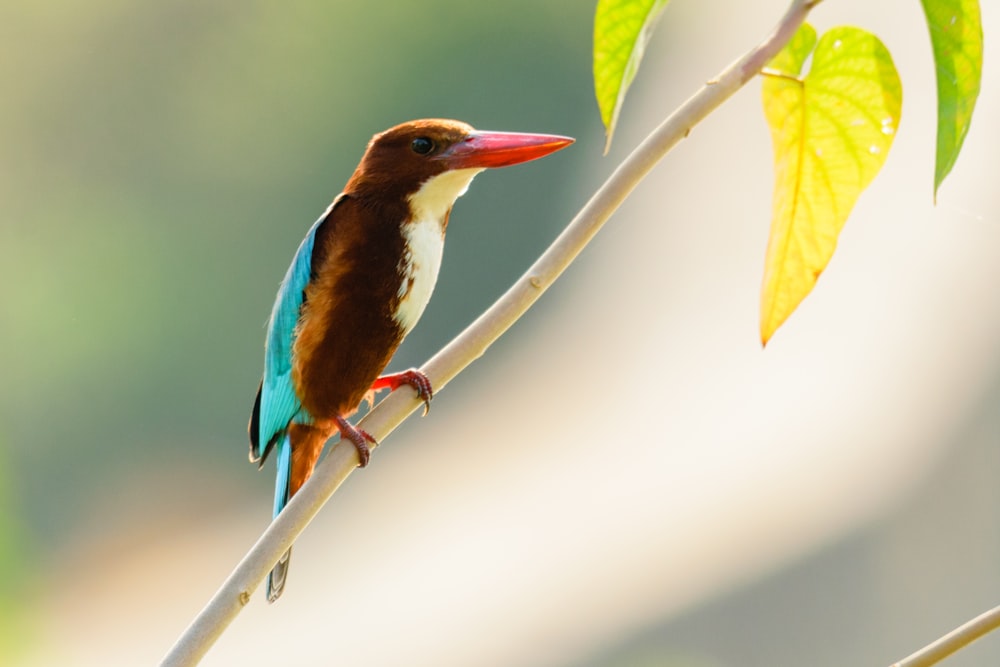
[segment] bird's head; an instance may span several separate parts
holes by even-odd
[[[460,121],[440,119],[426,119],[403,123],[373,137],[359,166],[345,188],[345,193],[378,197],[400,197],[410,201],[412,206],[436,217],[446,214],[457,197],[464,193],[474,176],[485,169],[512,165],[540,158],[574,143],[572,138],[553,135],[479,131]]]

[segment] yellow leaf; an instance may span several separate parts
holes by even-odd
[[[899,124],[902,99],[901,83],[888,50],[874,35],[853,27],[839,27],[825,33],[817,44],[814,28],[805,24],[785,49],[770,64],[763,86],[764,112],[771,131],[774,154],[775,181],[771,230],[766,257],[761,303],[761,335],[764,345],[810,292],[835,251],[838,236],[860,193],[869,185],[885,161]],[[811,70],[803,77],[800,73],[811,51]]]

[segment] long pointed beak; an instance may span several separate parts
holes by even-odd
[[[475,168],[494,168],[508,166],[540,158],[563,148],[573,143],[576,139],[556,135],[474,131],[465,139],[453,145],[434,158],[445,161],[450,169]]]

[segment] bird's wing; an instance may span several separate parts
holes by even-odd
[[[262,464],[277,438],[293,419],[308,421],[309,415],[302,415],[303,409],[292,382],[293,345],[305,295],[304,291],[312,276],[313,250],[317,232],[333,211],[340,199],[338,198],[312,226],[301,243],[281,284],[269,320],[266,341],[264,374],[254,407],[250,428],[251,443],[250,454],[251,460]]]

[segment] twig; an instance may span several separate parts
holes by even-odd
[[[438,391],[473,361],[522,316],[568,266],[650,170],[705,117],[749,81],[788,42],[818,0],[794,0],[771,34],[761,43],[704,86],[669,117],[628,156],[540,258],[498,301],[422,368]],[[357,465],[355,446],[338,442],[317,468],[313,476],[271,524],[167,654],[161,667],[177,667],[196,665],[248,601],[263,578]],[[364,429],[381,441],[421,404],[410,392],[398,392],[386,398],[362,421]]]
[[[1000,606],[997,606],[964,624],[951,632],[902,660],[893,664],[891,667],[929,667],[936,664],[947,657],[996,629],[1000,628]]]

